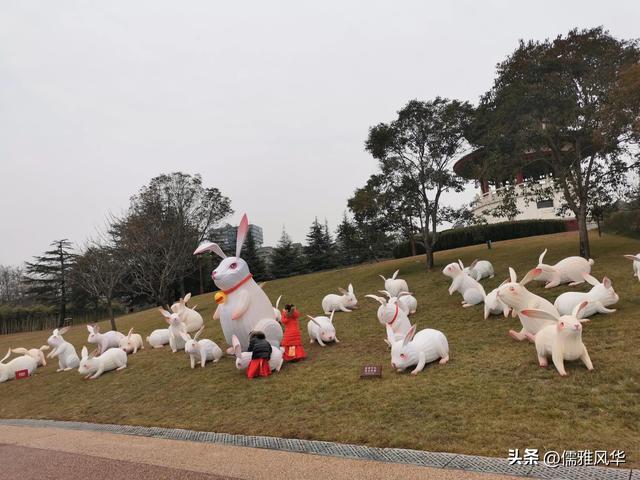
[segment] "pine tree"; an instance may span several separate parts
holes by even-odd
[[[307,269],[312,272],[331,268],[336,266],[336,260],[333,247],[333,242],[329,233],[327,224],[321,225],[316,217],[310,228],[307,238],[307,246],[303,249],[307,258]]]
[[[364,244],[354,223],[351,222],[345,213],[341,223],[337,226],[336,244],[337,256],[338,260],[341,265],[351,265],[361,263],[363,257],[362,252]],[[366,254],[363,256],[366,258]]]
[[[264,259],[258,254],[254,238],[250,229],[249,231],[242,249],[241,257],[246,261],[253,276],[256,281],[260,281],[265,280],[269,277],[266,265]]]
[[[51,242],[52,249],[46,252],[41,256],[35,257],[35,262],[26,262],[26,273],[25,282],[28,287],[27,294],[34,296],[40,303],[57,306],[59,317],[58,327],[63,327],[66,314],[66,307],[69,296],[69,274],[75,260],[75,256],[71,251],[71,242],[66,239]]]
[[[304,267],[302,252],[293,243],[291,239],[283,228],[281,237],[277,245],[274,249],[274,253],[272,258],[271,273],[275,278],[281,278],[303,273]]]

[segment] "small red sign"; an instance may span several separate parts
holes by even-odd
[[[26,369],[22,369],[24,370],[19,370],[15,372],[15,378],[18,379],[28,378],[29,376],[29,371]]]
[[[362,365],[360,377],[361,379],[372,378],[381,378],[382,374],[382,365]]]

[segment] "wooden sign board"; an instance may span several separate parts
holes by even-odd
[[[372,378],[381,378],[382,374],[382,365],[362,365],[360,377],[361,379]]]
[[[19,370],[15,372],[15,378],[18,379],[28,378],[29,376],[29,371],[26,369],[22,369],[24,370]]]

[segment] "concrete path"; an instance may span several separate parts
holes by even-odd
[[[181,479],[207,480],[238,479],[306,479],[365,480],[401,478],[405,480],[418,479],[448,480],[452,479],[473,480],[516,479],[517,477],[362,460],[357,460],[225,445],[133,436],[91,431],[80,431],[49,427],[29,427],[0,425],[0,480],[19,479],[23,480],[62,479],[68,480],[92,478]]]

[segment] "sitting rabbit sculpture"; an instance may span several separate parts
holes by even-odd
[[[628,259],[633,261],[633,276],[637,277],[640,282],[640,253],[639,253],[635,255],[624,255],[624,257]]]
[[[402,292],[406,292],[410,291],[406,281],[402,279],[396,278],[400,270],[396,270],[390,278],[386,278],[382,275],[378,275],[384,280],[384,288],[391,296],[396,297]]]
[[[457,263],[449,263],[443,270],[443,274],[453,279],[452,283],[449,289],[449,294],[451,295],[457,291],[463,296],[462,306],[466,308],[483,302],[486,295],[484,289],[480,283],[468,275],[464,272],[462,262]]]
[[[195,250],[194,254],[201,254],[210,250],[223,259],[211,275],[214,282],[221,291],[215,294],[215,298],[218,306],[214,314],[214,320],[219,318],[225,339],[228,345],[227,353],[233,354],[232,336],[237,337],[243,350],[247,349],[249,345],[249,335],[251,331],[260,331],[264,333],[267,340],[271,345],[279,347],[283,334],[282,327],[275,319],[272,305],[266,294],[252,278],[248,265],[240,256],[242,247],[249,229],[248,219],[245,213],[242,218],[237,232],[235,257],[228,257],[217,244],[210,242],[203,243]]]

